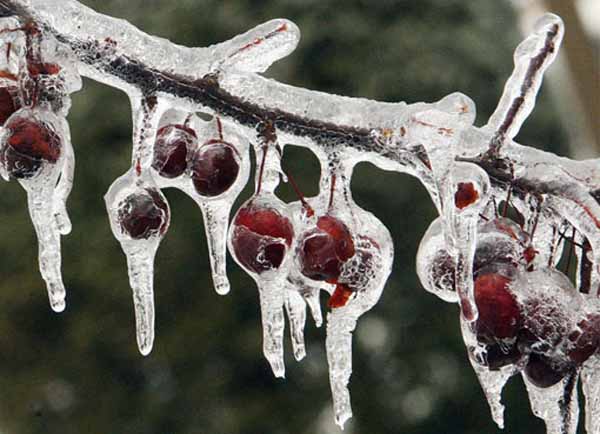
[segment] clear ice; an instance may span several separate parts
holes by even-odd
[[[434,103],[388,103],[338,96],[292,87],[260,76],[272,63],[290,54],[299,43],[300,31],[290,20],[271,20],[228,41],[209,47],[185,47],[145,34],[127,22],[103,16],[73,0],[62,0],[59,8],[53,0],[1,0],[0,9],[26,14],[44,30],[41,43],[44,60],[59,63],[63,99],[59,107],[25,108],[27,116],[43,118],[60,136],[63,148],[58,162],[44,165],[38,177],[20,180],[28,195],[30,212],[39,239],[40,267],[54,311],[64,310],[65,291],[60,272],[60,237],[72,229],[65,206],[73,181],[74,156],[65,119],[69,106],[68,95],[81,87],[80,74],[125,91],[131,100],[134,131],[131,168],[113,183],[105,197],[111,227],[126,256],[134,303],[138,346],[142,355],[150,354],[154,339],[153,263],[156,252],[168,226],[170,209],[160,189],[177,187],[196,202],[204,219],[214,288],[221,295],[231,291],[225,268],[227,247],[233,253],[234,225],[230,225],[231,207],[250,177],[249,147],[253,146],[257,164],[255,195],[246,203],[269,207],[290,220],[294,231],[294,240],[264,238],[283,246],[283,262],[275,269],[258,273],[238,262],[254,279],[258,287],[263,331],[263,351],[276,377],[284,377],[284,334],[287,314],[293,353],[298,362],[306,356],[304,333],[308,306],[317,328],[324,322],[318,295],[322,289],[331,295],[327,321],[326,349],[336,422],[342,427],[352,413],[348,386],[352,370],[352,334],[360,317],[377,304],[392,268],[394,247],[389,232],[377,218],[354,203],[350,189],[353,167],[366,160],[381,168],[412,174],[423,183],[439,214],[424,236],[417,255],[417,272],[425,289],[444,300],[460,304],[460,325],[471,362],[490,405],[493,419],[503,428],[502,389],[510,377],[523,370],[523,362],[492,371],[480,363],[487,353],[472,331],[478,315],[473,274],[480,244],[490,236],[485,222],[498,219],[498,206],[516,188],[510,204],[521,217],[525,236],[514,237],[529,256],[511,258],[532,273],[518,280],[524,286],[514,293],[526,301],[534,292],[529,278],[554,279],[550,270],[558,265],[570,230],[577,245],[576,289],[587,294],[572,311],[573,318],[600,313],[596,299],[600,289],[600,206],[597,200],[600,182],[600,160],[573,161],[518,144],[513,139],[534,107],[544,72],[557,55],[564,28],[559,16],[545,14],[532,33],[515,51],[513,68],[497,108],[483,128],[474,127],[475,104],[466,96],[456,92]],[[195,141],[184,149],[191,156],[207,143],[223,143],[234,148],[239,170],[233,183],[222,194],[202,195],[195,187],[189,169],[177,177],[165,177],[152,166],[158,130],[168,125],[182,125],[194,131]],[[594,355],[559,383],[546,389],[536,387],[525,378],[533,412],[547,423],[548,433],[574,433],[578,427],[577,382],[581,379],[587,407],[586,428],[589,433],[599,434],[600,356]],[[311,280],[302,274],[298,260],[299,236],[314,226],[321,215],[337,218],[348,227],[356,251],[344,262],[336,282]],[[286,204],[274,194],[280,180],[294,182],[280,168],[286,142],[310,148],[321,162],[320,194]],[[25,44],[19,31],[1,33],[2,43],[12,43],[12,55],[1,67],[22,80]],[[130,198],[137,198],[153,212],[140,216]],[[3,29],[18,28],[18,18],[2,18]],[[0,176],[9,181],[10,173],[0,157]],[[0,129],[0,144],[6,145],[8,129]],[[256,263],[265,266],[266,257],[255,257]],[[140,221],[153,230],[143,232]],[[12,83],[3,76],[4,87]],[[559,305],[565,295],[556,295]]]

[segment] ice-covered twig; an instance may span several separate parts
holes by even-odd
[[[505,140],[510,140],[515,137],[525,120],[534,108],[536,97],[541,85],[544,72],[556,57],[564,32],[564,27],[561,18],[552,14],[548,14],[537,23],[534,32],[517,47],[514,54],[515,69],[506,84],[504,91],[497,108],[490,118],[486,127],[494,132],[490,145],[490,149],[493,153],[497,153]]]

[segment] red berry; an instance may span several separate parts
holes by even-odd
[[[118,213],[118,219],[123,232],[133,239],[137,240],[146,239],[158,235],[164,235],[169,226],[169,211],[168,206],[161,196],[159,192],[154,189],[148,188],[140,192],[132,194],[127,197],[119,204]]]
[[[572,346],[567,353],[570,360],[578,364],[582,364],[597,351],[600,346],[600,314],[591,314],[577,324],[578,330],[574,331],[568,336],[568,340],[571,342]]]
[[[0,90],[0,125],[4,125],[8,119],[19,107],[18,103],[13,95],[17,92],[16,88],[2,87]]]
[[[234,183],[237,178],[240,169],[239,158],[237,151],[232,145],[220,140],[214,140],[206,143],[197,150],[191,162],[191,176],[196,190],[200,195],[212,197],[220,195],[229,189]]]
[[[476,202],[479,198],[479,194],[472,183],[470,182],[467,183],[459,182],[455,194],[455,206],[460,209],[463,209]]]
[[[524,370],[524,372],[529,381],[538,387],[543,388],[551,387],[559,382],[573,369],[572,365],[560,362],[540,354],[532,353]]]
[[[302,274],[311,279],[319,281],[335,281],[341,274],[342,265],[355,254],[354,242],[347,226],[337,218],[327,215],[319,218],[315,229],[310,230],[304,234],[299,248],[298,257]]]
[[[233,252],[237,259],[243,266],[257,274],[279,268],[283,261],[287,250],[291,245],[294,233],[290,220],[271,207],[258,205],[252,203],[239,210],[235,218],[231,241]]]
[[[36,119],[23,116],[19,116],[9,121],[6,126],[8,133],[3,147],[0,151],[0,163],[4,165],[9,174],[15,178],[26,179],[36,175],[44,162],[56,163],[60,157],[62,144],[59,136],[49,124]]]
[[[528,241],[527,235],[523,232],[519,226],[507,218],[499,217],[481,224],[478,229],[478,240],[474,260],[474,273],[478,274],[479,270],[488,266],[496,266],[502,264],[510,265],[517,267],[523,255],[523,249],[522,245]]]
[[[509,286],[511,279],[501,274],[495,273],[481,274],[475,279],[475,300],[479,312],[479,316],[475,324],[475,331],[479,340],[488,343],[492,343],[502,339],[511,339],[516,337],[521,323],[521,314],[519,305],[515,297],[510,291]]]
[[[192,148],[196,141],[196,134],[193,130],[183,125],[175,124],[162,127],[158,130],[154,148],[154,158],[152,166],[160,175],[166,178],[174,178],[183,174],[187,167],[187,161],[188,149]]]

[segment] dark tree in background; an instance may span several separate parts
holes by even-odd
[[[50,311],[37,267],[36,239],[28,218],[24,194],[16,183],[0,185],[0,433],[138,433],[151,434],[318,433],[339,432],[333,421],[324,347],[324,330],[307,325],[307,358],[300,364],[287,357],[287,381],[275,380],[262,354],[258,297],[253,281],[231,262],[228,266],[233,291],[224,298],[213,292],[201,217],[197,207],[180,192],[166,191],[173,211],[172,227],[158,254],[156,271],[157,339],[151,356],[141,357],[135,344],[133,308],[124,257],[111,234],[102,197],[113,180],[127,170],[130,161],[131,117],[126,95],[86,79],[84,90],[74,96],[70,119],[77,159],[76,182],[69,206],[75,229],[64,241],[64,276],[68,291],[68,309],[60,316]],[[203,46],[225,40],[271,18],[286,17],[298,24],[303,36],[297,51],[271,68],[268,75],[286,83],[333,93],[391,101],[434,101],[456,90],[465,93],[475,100],[480,124],[490,116],[512,67],[512,52],[520,38],[509,3],[473,0],[380,0],[376,1],[272,0],[82,0],[85,4],[105,14],[127,19],[142,30],[188,46]],[[460,338],[457,306],[445,304],[422,289],[415,272],[415,256],[420,238],[436,214],[423,186],[405,174],[387,173],[363,163],[354,174],[353,191],[358,204],[378,216],[392,232],[396,253],[394,270],[379,304],[359,323],[355,336],[354,371],[350,384],[355,415],[345,430],[350,433],[498,433]],[[542,92],[536,109],[518,138],[520,142],[562,154],[567,142],[546,92]],[[543,423],[532,416],[521,380],[514,378],[505,392],[507,411],[506,432],[544,433]],[[287,146],[284,165],[308,196],[317,194],[318,162],[309,151]],[[285,200],[296,199],[290,187],[284,184],[279,191]],[[251,185],[238,203],[251,195]]]

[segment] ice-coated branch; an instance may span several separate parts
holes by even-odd
[[[388,231],[379,220],[353,203],[350,185],[353,169],[361,160],[415,176],[424,184],[440,215],[423,238],[416,261],[423,287],[448,302],[459,302],[463,338],[497,424],[503,426],[502,387],[514,373],[524,373],[534,413],[546,421],[549,432],[575,432],[578,418],[577,383],[580,373],[589,408],[597,413],[595,366],[600,353],[600,308],[595,301],[600,292],[600,159],[575,161],[515,143],[514,139],[534,107],[544,73],[557,55],[564,30],[561,18],[547,13],[515,51],[513,70],[496,109],[484,127],[474,127],[475,103],[464,94],[454,93],[434,103],[388,103],[334,95],[294,87],[260,76],[271,64],[291,53],[299,43],[300,31],[290,20],[275,19],[212,47],[188,48],[144,33],[127,22],[100,14],[72,0],[0,0],[0,16],[17,18],[29,41],[47,38],[55,48],[51,64],[44,56],[50,54],[26,44],[27,69],[15,79],[35,104],[44,89],[39,76],[56,76],[58,71],[85,76],[128,93],[133,113],[132,168],[115,182],[105,197],[112,230],[126,254],[135,310],[138,345],[144,356],[151,352],[154,336],[153,260],[170,223],[170,209],[160,189],[175,187],[195,200],[204,217],[214,286],[219,295],[230,292],[226,271],[226,248],[257,283],[263,327],[263,351],[277,378],[285,375],[284,356],[285,314],[289,320],[294,357],[299,361],[305,356],[304,331],[307,305],[319,327],[323,319],[318,299],[321,289],[329,293],[326,345],[336,420],[341,427],[352,414],[348,384],[352,371],[352,333],[359,318],[378,302],[393,264],[393,244]],[[55,311],[64,309],[64,291],[60,274],[59,236],[71,230],[64,205],[72,184],[74,157],[69,142],[60,161],[50,153],[45,158],[55,166],[51,187],[29,200],[40,241],[40,263]],[[321,161],[320,193],[307,199],[295,188],[300,200],[286,205],[274,193],[281,179],[295,182],[282,171],[281,162],[287,142],[310,148]],[[7,132],[0,139],[0,172],[4,178],[32,177],[22,182],[29,192],[42,191],[33,171],[25,172]],[[232,205],[250,177],[249,146],[254,146],[257,170],[255,195],[228,221]],[[556,268],[567,241],[577,257],[576,288]],[[54,113],[67,114],[52,96],[47,104]],[[78,89],[77,85],[65,88],[63,97]],[[590,418],[587,430],[598,432]],[[214,115],[210,122],[197,113]],[[510,206],[516,216],[506,218]]]

